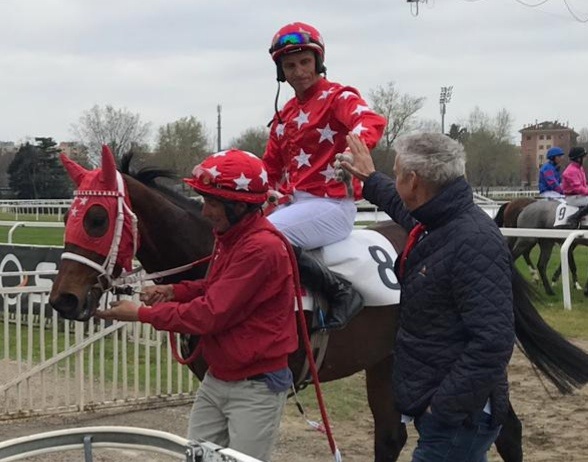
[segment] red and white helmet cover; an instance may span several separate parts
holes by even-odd
[[[268,177],[262,161],[252,153],[236,149],[228,149],[211,155],[200,164],[196,165],[192,172],[192,178],[184,179],[187,184],[201,194],[228,200],[256,204],[260,204],[266,201],[268,192]]]
[[[69,210],[64,238],[65,244],[72,244],[106,258],[109,254],[114,237],[115,226],[118,213],[118,199],[117,172],[114,158],[109,148],[105,146],[102,151],[102,169],[88,170],[68,158],[65,154],[61,154],[61,160],[69,175],[77,186],[76,195]],[[131,269],[134,248],[133,241],[133,225],[130,215],[125,212],[121,239],[118,249],[116,263],[126,270]],[[109,226],[104,235],[98,237],[90,236],[85,229],[84,222],[89,209],[95,205],[103,207],[108,212]],[[132,207],[125,186],[124,200],[128,207]]]

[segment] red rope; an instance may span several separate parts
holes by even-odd
[[[289,241],[279,232],[274,233],[279,236],[286,245],[290,259],[293,272],[295,291],[297,306],[297,312],[302,333],[304,345],[309,363],[309,366],[322,419],[330,448],[333,455],[337,460],[338,449],[332,431],[318,376],[318,372],[314,358],[303,309],[299,273],[294,252]]]

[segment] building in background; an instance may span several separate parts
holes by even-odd
[[[539,167],[546,161],[546,152],[552,147],[556,146],[561,148],[565,153],[569,152],[570,148],[577,145],[578,134],[566,124],[565,125],[557,121],[546,121],[529,125],[520,130],[521,136],[521,181],[524,186],[529,187],[537,187]]]

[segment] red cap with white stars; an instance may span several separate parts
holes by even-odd
[[[232,149],[216,153],[205,159],[202,163],[195,166],[192,172],[193,177],[183,180],[201,194],[217,197],[222,199],[256,204],[260,204],[266,201],[268,189],[268,177],[262,161],[252,153],[236,149]]]

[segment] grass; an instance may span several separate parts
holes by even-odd
[[[12,243],[17,244],[43,245],[58,246],[63,246],[64,228],[35,228],[19,227],[13,232],[12,239]],[[38,217],[34,214],[19,214],[17,221],[14,213],[0,212],[0,221],[52,222],[59,222],[57,215],[48,215],[42,214]],[[0,226],[0,243],[8,243],[8,236],[11,226]]]
[[[588,298],[584,296],[583,292],[572,288],[571,294],[572,302],[572,310],[564,310],[561,280],[553,288],[555,296],[547,296],[541,283],[535,286],[538,297],[536,305],[541,314],[550,325],[566,337],[588,339]],[[578,276],[580,284],[584,285],[587,277],[588,261],[588,246],[579,246],[574,253],[578,271]],[[554,273],[559,263],[559,247],[555,248],[548,266],[548,278]],[[521,257],[516,263],[521,272],[527,280],[531,280],[530,272]],[[536,248],[531,255],[532,261],[537,262],[538,252]]]

